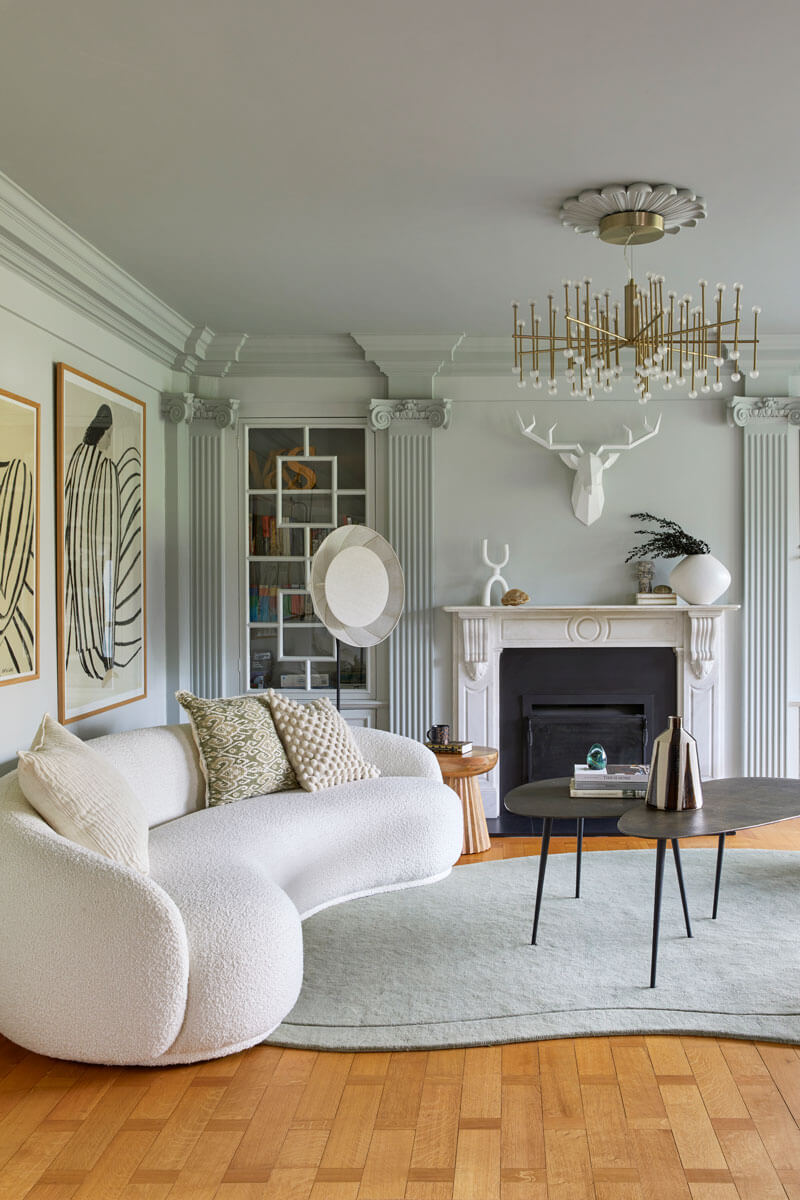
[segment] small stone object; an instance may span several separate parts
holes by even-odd
[[[652,590],[652,583],[654,572],[653,562],[650,560],[641,560],[636,563],[636,568],[638,580],[638,592],[641,594],[649,594]]]
[[[596,770],[604,770],[607,765],[607,756],[603,746],[598,743],[594,743],[590,748],[587,754],[586,759],[587,766],[591,769]]]
[[[653,594],[672,594],[672,589],[668,586],[664,584],[660,584],[653,587]]]
[[[523,605],[528,602],[530,598],[528,594],[522,590],[517,588],[512,588],[506,592],[501,598],[501,604],[505,606],[518,606]]]

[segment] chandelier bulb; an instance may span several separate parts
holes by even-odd
[[[760,314],[762,310],[760,306],[753,306],[752,311],[756,315]]]
[[[528,382],[524,379],[517,381],[517,387],[520,388],[526,388]]]
[[[716,290],[721,293],[726,290],[726,285],[719,281],[716,285]]]
[[[733,285],[734,290],[739,292],[743,289],[743,285],[739,282],[735,282]]]
[[[737,348],[729,353],[729,358],[734,362],[738,360],[740,356],[740,352]]]
[[[740,373],[737,371],[731,375],[731,381],[736,383],[740,381],[742,377]]]
[[[688,398],[693,399],[697,398],[698,393],[697,392],[697,391],[693,389],[694,390],[690,390],[688,394]]]
[[[756,369],[748,372],[750,378],[755,379],[759,377],[759,371]]]
[[[672,389],[672,383],[668,381],[667,381],[663,383],[663,390],[666,391],[671,391]]]
[[[586,276],[583,280],[584,285],[591,285],[592,281],[591,277]]]
[[[542,388],[542,379],[538,377],[534,379],[533,384],[534,389],[539,390]]]
[[[700,388],[701,393],[706,394],[710,392],[711,388],[706,382]]]
[[[667,294],[668,295],[668,299],[673,300],[677,298],[677,293],[674,291],[670,290]]]
[[[700,279],[698,282],[700,287],[704,288],[708,286],[708,281],[704,279]]]
[[[721,381],[716,381],[712,386],[714,392],[720,392],[723,386]]]
[[[585,360],[584,355],[580,354],[575,356],[575,363],[578,365],[583,365]]]

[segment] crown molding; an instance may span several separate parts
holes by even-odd
[[[391,399],[406,399],[410,397],[432,400],[436,378],[444,366],[451,361],[466,334],[410,335],[378,335],[353,333],[353,338],[362,347],[367,358],[375,363],[388,380],[388,394]]]
[[[0,172],[0,261],[35,283],[43,290],[164,364],[174,366],[192,332],[191,324],[7,177]]]
[[[303,377],[359,377],[378,378],[380,373],[376,365],[367,360],[363,350],[350,334],[274,334],[217,334],[211,336],[194,370],[199,376],[228,377]]]

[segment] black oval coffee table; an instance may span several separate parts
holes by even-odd
[[[796,779],[782,779],[761,777],[737,777],[703,782],[703,805],[700,809],[677,811],[662,811],[638,802],[624,811],[618,822],[619,832],[627,836],[656,839],[657,843],[650,985],[655,987],[661,900],[666,841],[670,840],[674,847],[680,837],[717,836],[718,840],[712,919],[716,919],[717,915],[726,834],[800,816],[800,782]]]
[[[637,798],[579,798],[570,796],[570,779],[565,777],[522,784],[509,792],[504,799],[504,806],[508,811],[524,816],[543,819],[543,830],[531,944],[536,944],[543,891],[553,819],[575,819],[577,827],[576,868],[576,898],[580,898],[581,867],[584,820],[588,818],[619,818],[633,808],[638,808],[643,802]],[[672,845],[686,928],[687,936],[692,936],[677,837],[672,837]]]

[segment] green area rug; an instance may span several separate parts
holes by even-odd
[[[353,901],[324,911],[305,921],[305,979],[297,1005],[268,1041],[276,1045],[337,1050],[433,1049],[570,1036],[655,1033],[705,1034],[800,1043],[800,854],[752,849],[727,851],[718,920],[710,920],[716,851],[687,846],[682,856],[695,937],[686,939],[671,856],[666,863],[657,988],[648,988],[655,853],[648,850],[585,853],[581,900],[574,900],[574,854],[554,855],[549,859],[538,946],[529,946],[539,858],[487,862],[458,867],[443,882]]]

